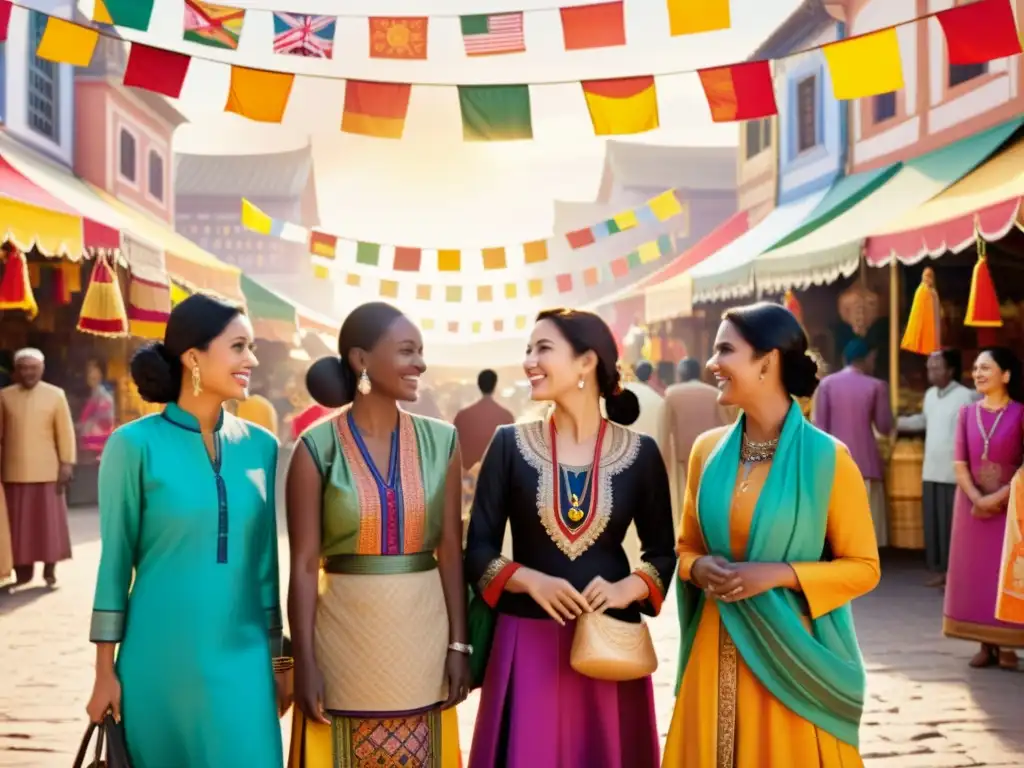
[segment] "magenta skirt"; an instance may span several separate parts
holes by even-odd
[[[10,528],[14,566],[27,566],[38,562],[54,563],[72,558],[65,494],[59,491],[56,483],[4,483]]]
[[[658,768],[660,755],[651,678],[619,683],[597,680],[581,676],[571,668],[569,658],[575,624],[560,626],[552,620],[525,619],[502,614],[498,618],[492,650],[488,665],[469,758],[470,768]]]

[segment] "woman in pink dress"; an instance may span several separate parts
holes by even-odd
[[[1000,576],[1000,564],[1011,480],[1024,461],[1024,382],[1021,377],[1021,363],[1012,352],[1004,348],[989,348],[981,352],[975,362],[973,374],[976,390],[985,397],[981,402],[966,406],[960,412],[956,440],[955,466],[958,486],[955,499],[951,547],[944,605],[943,631],[946,636],[978,642],[982,647],[969,662],[972,667],[998,666],[1009,670],[1017,670],[1018,660],[1013,648],[1024,648],[1024,627],[995,619]]]

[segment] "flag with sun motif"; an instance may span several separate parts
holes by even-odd
[[[331,59],[333,55],[333,48],[336,25],[336,18],[332,16],[300,14],[284,12],[273,12],[274,30],[273,49],[275,53],[327,59]]]
[[[371,17],[369,21],[370,29],[370,58],[407,59],[427,59],[427,39],[428,17]]]

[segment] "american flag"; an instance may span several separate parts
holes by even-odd
[[[274,32],[273,49],[275,53],[328,59],[332,59],[336,22],[336,18],[332,16],[295,14],[284,12],[274,12]]]
[[[524,52],[523,12],[510,12],[508,13],[465,15],[460,17],[465,49],[467,56],[476,56]]]

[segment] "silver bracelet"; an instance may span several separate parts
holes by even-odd
[[[448,645],[448,650],[457,652],[468,656],[473,654],[473,646],[471,645],[459,642],[453,642]]]

